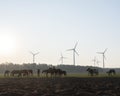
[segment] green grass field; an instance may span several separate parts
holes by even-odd
[[[113,77],[120,78],[120,73],[113,76],[109,76],[106,74],[100,74],[96,76],[97,75],[93,76],[88,76],[88,74],[86,73],[78,74],[80,73],[70,73],[72,74],[67,74],[67,76],[61,76],[64,77],[71,77],[84,78],[95,78],[93,77],[101,78],[105,77],[112,78]],[[22,77],[23,78],[42,78],[47,77],[43,74],[42,74],[38,77],[37,74],[32,75],[34,76],[26,77]],[[7,77],[8,76],[4,77],[4,75],[2,74],[0,74],[0,78],[21,78],[21,77],[16,77],[18,76],[11,77],[13,76]],[[48,77],[50,77],[49,75]]]
[[[120,73],[115,75],[109,76],[106,74],[102,74],[91,76],[89,74],[89,77],[87,73],[82,73],[84,74],[68,74],[67,77],[76,77],[85,78],[98,77],[98,78],[103,77],[120,77]]]

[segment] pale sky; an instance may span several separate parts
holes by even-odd
[[[78,42],[78,45],[76,49],[79,54],[79,56],[76,55],[76,65],[86,66],[87,65],[93,65],[92,58],[93,60],[95,55],[100,62],[99,66],[102,67],[102,55],[95,53],[97,52],[101,52],[108,48],[105,54],[106,56],[105,67],[120,67],[120,43],[119,45],[120,37],[120,0],[0,0],[0,37],[6,40],[0,39],[0,46],[4,46],[0,50],[0,63],[8,62],[17,63],[32,63],[32,55],[28,51],[36,52],[40,52],[36,56],[35,63],[44,63],[56,65],[60,63],[59,59],[62,51],[63,56],[68,58],[64,60],[64,64],[73,65],[72,52],[65,50],[73,48],[76,42]],[[6,46],[9,49],[4,50]]]

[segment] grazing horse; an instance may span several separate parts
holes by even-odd
[[[62,70],[59,72],[59,76],[63,76],[62,75],[66,76],[67,74],[67,72]]]
[[[10,75],[10,71],[9,70],[5,70],[4,75],[5,77]]]
[[[20,70],[12,70],[11,72],[11,76],[13,76],[17,75],[19,77],[22,75]]]
[[[18,77],[23,76],[32,76],[33,75],[33,71],[31,70],[23,69],[25,70],[12,70],[11,72],[11,76],[13,76],[17,75]]]
[[[90,73],[91,76],[96,75],[100,74],[99,73],[97,69],[88,68],[86,71],[88,71],[88,76]]]
[[[49,75],[50,73],[51,77],[55,74],[55,69],[50,68],[46,70],[44,70],[41,72],[46,74],[46,77],[48,77],[48,73]]]
[[[28,76],[29,74],[28,70],[20,70],[21,75],[24,76]]]
[[[47,70],[43,70],[42,73],[43,73],[47,76],[45,77],[48,77],[48,72],[49,74],[48,70],[47,68]]]
[[[59,75],[57,76],[59,76],[62,70],[60,69],[55,69],[55,76]]]
[[[114,69],[110,69],[110,70],[106,72],[109,76],[111,76],[116,74],[116,71]]]
[[[65,76],[67,74],[66,71],[64,71],[60,69],[55,69],[55,76],[60,76],[64,75]]]
[[[30,69],[26,71],[28,71],[29,76],[33,76],[33,70]]]
[[[67,74],[66,71],[64,71],[60,69],[52,68],[48,68],[50,69],[44,70],[41,72],[46,74],[46,76],[47,78],[49,73],[51,76],[51,77],[56,76],[54,77],[59,76],[65,75],[64,76]]]

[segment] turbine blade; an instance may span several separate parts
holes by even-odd
[[[107,47],[104,52],[103,52],[104,54],[107,50]]]
[[[103,54],[103,52],[96,52],[99,54]]]
[[[75,49],[69,49],[66,51],[70,51]]]
[[[76,48],[76,47],[78,44],[78,42],[77,42],[74,47],[75,50]]]
[[[78,52],[75,50],[75,53],[79,56]]]

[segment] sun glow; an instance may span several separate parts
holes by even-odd
[[[15,36],[13,36],[10,34],[0,34],[0,54],[3,55],[8,55],[13,53],[13,51],[14,53],[16,48],[17,44],[16,46],[16,41],[14,37]]]

